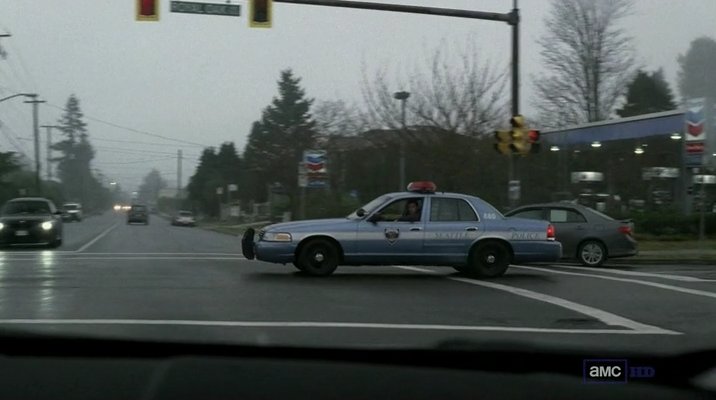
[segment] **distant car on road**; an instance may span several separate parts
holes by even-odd
[[[562,255],[562,247],[553,237],[554,229],[548,222],[504,217],[496,208],[478,197],[457,193],[437,192],[433,182],[413,182],[408,187],[408,191],[391,193],[380,196],[344,218],[299,221],[269,225],[255,234],[254,229],[248,229],[242,238],[242,252],[246,258],[276,263],[291,263],[306,274],[318,276],[330,275],[340,265],[423,265],[448,266],[472,276],[488,278],[501,276],[512,262],[558,261]]]
[[[149,218],[148,209],[145,205],[140,205],[134,204],[129,208],[127,215],[127,224],[136,223],[142,223],[148,226],[149,222]]]
[[[522,206],[508,212],[505,216],[548,221],[555,226],[555,238],[562,244],[564,257],[568,259],[576,259],[584,265],[593,267],[602,265],[608,258],[627,257],[636,255],[638,251],[637,241],[633,238],[633,224],[629,221],[622,221],[616,220],[596,210],[582,205],[562,202],[556,203],[535,204]]]
[[[55,248],[62,244],[63,237],[62,212],[58,210],[52,201],[44,198],[28,198],[14,198],[6,203],[0,211],[0,245],[4,246],[11,245],[26,245],[30,244],[45,245]]]
[[[62,207],[62,217],[64,221],[75,221],[80,222],[83,218],[83,214],[82,205],[78,203],[65,203]]]
[[[172,225],[179,226],[190,226],[192,227],[196,225],[196,221],[194,215],[191,211],[179,211],[174,217],[171,222]]]

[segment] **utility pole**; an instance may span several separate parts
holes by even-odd
[[[518,5],[518,0],[513,0],[513,8],[510,14],[512,18],[508,23],[512,28],[512,59],[511,72],[512,76],[511,81],[511,110],[513,116],[519,115],[519,25],[520,19]],[[514,154],[509,154],[508,165],[508,202],[510,210],[515,208],[519,202],[519,198],[510,194],[510,185],[517,180],[516,167],[517,159]],[[519,185],[519,180],[515,183]]]
[[[406,186],[405,182],[406,178],[405,169],[405,151],[404,138],[399,138],[400,154],[400,166],[399,164],[400,184],[399,191],[404,191]],[[404,136],[407,132],[406,121],[406,100],[410,97],[410,93],[405,91],[402,91],[394,93],[394,98],[401,101],[401,123]]]
[[[33,99],[25,102],[33,105],[33,129],[34,143],[35,165],[35,183],[37,194],[41,194],[40,175],[40,160],[39,137],[38,112],[38,104],[46,102],[45,101],[37,100],[37,94],[31,94],[27,95]]]
[[[182,164],[183,154],[181,149],[179,149],[177,155],[177,197],[181,202],[182,196]]]
[[[46,161],[47,179],[51,181],[52,177],[52,141],[51,128],[62,128],[54,125],[42,125],[41,127],[46,129],[47,134],[46,155]]]

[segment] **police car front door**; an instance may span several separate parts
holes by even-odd
[[[368,264],[384,264],[401,263],[412,264],[419,263],[422,258],[425,220],[423,207],[424,197],[411,197],[394,201],[383,207],[367,219],[359,222],[356,246],[356,261]],[[407,210],[412,207],[417,207],[417,214],[409,215]]]
[[[425,230],[424,250],[425,260],[436,264],[457,264],[464,263],[472,244],[483,232],[482,226],[473,207],[466,200],[455,197],[436,197],[430,197],[429,215]]]

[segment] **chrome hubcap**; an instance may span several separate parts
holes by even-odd
[[[595,264],[601,261],[602,257],[603,257],[603,253],[599,245],[595,244],[589,244],[583,247],[581,256],[584,261],[590,264]]]
[[[314,256],[314,260],[318,262],[322,262],[325,258],[323,254],[321,252],[317,252]]]
[[[487,263],[491,264],[495,263],[496,259],[497,258],[493,255],[488,255],[486,258]]]

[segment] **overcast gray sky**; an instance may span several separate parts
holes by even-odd
[[[361,101],[361,67],[364,62],[371,69],[387,65],[391,71],[401,71],[421,62],[443,41],[462,48],[468,40],[474,41],[484,58],[505,68],[509,67],[510,29],[506,23],[440,17],[275,3],[273,29],[249,29],[245,1],[231,1],[242,6],[242,17],[209,16],[169,13],[169,0],[161,0],[160,22],[135,22],[135,0],[0,0],[0,33],[11,33],[13,37],[0,39],[9,56],[0,62],[0,97],[19,92],[36,91],[48,104],[40,107],[40,124],[55,123],[68,96],[75,93],[87,117],[168,137],[215,146],[225,141],[234,141],[241,152],[252,124],[275,94],[280,69],[294,68],[309,96],[321,100]],[[702,35],[716,37],[716,0],[635,0],[635,13],[624,21],[626,30],[632,35],[640,64],[649,69],[663,68],[674,91],[678,68],[677,57],[688,49],[690,41]],[[128,189],[133,189],[153,166],[175,187],[177,161],[171,157],[180,147],[185,152],[184,183],[192,173],[202,148],[150,137],[88,119],[90,134],[97,151],[95,166]],[[543,20],[549,6],[549,0],[521,0],[522,78],[522,109],[529,114],[534,96],[529,78],[540,71],[539,49],[535,41],[544,31]],[[30,106],[17,99],[0,103],[0,116],[3,132],[13,136],[32,156],[32,130]],[[395,3],[500,12],[509,12],[513,0],[391,0]],[[8,138],[0,134],[0,151],[15,150]],[[133,143],[112,142],[122,139]]]

